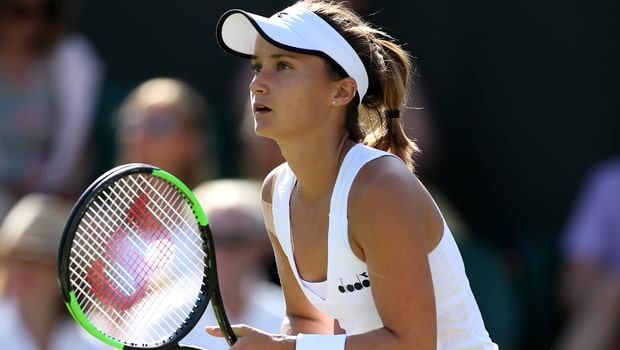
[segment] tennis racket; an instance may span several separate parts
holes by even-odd
[[[215,254],[212,235],[205,214],[192,192],[178,179],[170,173],[146,164],[133,163],[115,167],[101,176],[88,187],[74,206],[65,226],[58,254],[58,279],[67,308],[78,323],[95,337],[116,348],[125,349],[201,349],[179,345],[179,341],[191,331],[211,302],[220,326],[229,345],[237,341],[225,312],[218,283]]]

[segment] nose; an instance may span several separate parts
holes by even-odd
[[[257,94],[264,94],[268,92],[266,81],[266,74],[263,72],[259,72],[254,75],[254,76],[252,80],[249,85],[250,92],[256,95]]]

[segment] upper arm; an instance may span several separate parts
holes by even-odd
[[[374,302],[385,329],[393,336],[392,340],[398,340],[398,344],[408,346],[415,344],[417,349],[434,348],[436,343],[436,311],[433,286],[427,252],[439,241],[443,232],[443,220],[430,196],[415,176],[405,169],[399,161],[391,157],[383,157],[369,163],[361,170],[352,187],[349,199],[349,232],[353,241],[363,252],[363,257],[368,267]],[[363,339],[368,344],[369,339]]]

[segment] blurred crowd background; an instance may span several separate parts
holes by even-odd
[[[620,157],[620,62],[618,2],[595,0],[586,2],[530,1],[517,2],[438,0],[434,1],[354,0],[351,5],[370,21],[387,30],[415,56],[418,69],[406,122],[422,149],[416,171],[443,208],[460,245],[470,280],[492,338],[504,349],[610,349],[620,331],[620,247],[620,172],[615,157]],[[34,193],[52,195],[73,202],[90,181],[119,162],[138,161],[158,165],[185,180],[192,188],[221,179],[259,180],[281,159],[274,144],[253,135],[248,103],[249,63],[224,53],[215,41],[215,25],[222,12],[236,7],[268,16],[293,2],[280,0],[176,1],[148,0],[0,0],[0,219],[14,209],[24,210],[21,200]],[[4,299],[11,301],[18,295],[12,291],[16,261],[29,260],[23,237],[44,234],[14,224],[14,218],[0,228],[0,246],[20,248],[0,250],[0,286]],[[265,262],[265,278],[277,283],[271,260],[253,251],[247,263]],[[253,240],[235,236],[227,245],[236,249]],[[42,334],[32,344],[46,344],[31,349],[54,349]],[[11,331],[0,326],[0,345]],[[231,193],[246,187],[241,183],[232,186]],[[47,257],[37,263],[54,263]]]

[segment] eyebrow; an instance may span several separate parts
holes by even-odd
[[[295,59],[299,59],[296,57],[291,55],[279,53],[277,53],[269,55],[269,58],[273,59],[288,58]],[[251,55],[251,60],[255,60],[259,59],[259,57],[255,55]]]

